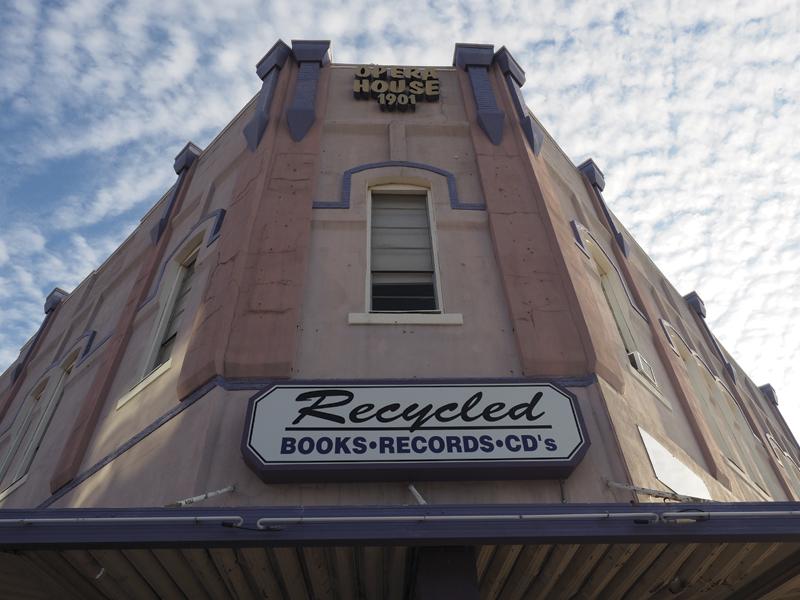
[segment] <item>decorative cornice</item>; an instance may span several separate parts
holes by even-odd
[[[594,188],[601,192],[604,190],[605,184],[604,174],[593,160],[594,159],[589,158],[578,166],[577,169],[584,175],[585,175]]]
[[[702,318],[706,318],[706,309],[704,303],[696,291],[693,291],[683,297],[686,303],[696,314]]]
[[[189,168],[199,156],[202,151],[200,148],[190,141],[188,141],[181,151],[176,155],[174,163],[174,171],[179,175],[185,170]]]
[[[504,76],[522,129],[526,139],[534,155],[538,156],[541,151],[544,138],[544,133],[529,112],[520,88],[525,82],[525,72],[506,48],[502,47],[493,57]]]
[[[161,218],[151,231],[151,237],[154,244],[158,243],[166,228],[173,211],[174,205],[181,190],[187,174],[190,168],[202,152],[202,149],[189,141],[176,156],[174,162],[174,169],[178,177],[177,181],[173,187],[168,200],[167,205]]]
[[[68,296],[68,292],[56,286],[48,295],[45,301],[44,308],[44,313],[49,314],[54,311],[63,300]]]
[[[294,93],[290,106],[287,112],[287,122],[292,139],[296,142],[301,141],[313,125],[316,119],[315,107],[316,101],[316,95],[321,68],[329,64],[331,60],[330,49],[330,41],[320,41],[292,40],[292,53],[299,66]]]
[[[281,40],[278,40],[256,66],[257,73],[262,82],[262,86],[257,99],[254,113],[250,120],[243,129],[243,134],[246,139],[248,147],[251,151],[255,151],[261,140],[269,122],[269,113],[276,88],[281,69],[291,53],[291,49]]]
[[[734,366],[726,357],[713,334],[705,321],[706,315],[706,309],[704,303],[696,291],[693,291],[684,296],[684,300],[694,313],[698,315],[701,328],[704,329],[713,349],[716,353],[734,384],[736,380],[736,372]]]
[[[524,85],[526,81],[525,72],[517,62],[505,46],[502,46],[494,55],[494,61],[497,63],[504,75],[508,74],[512,76],[516,84],[520,87]]]
[[[312,62],[317,63],[322,67],[328,65],[331,61],[330,40],[292,40],[291,52],[297,62]]]
[[[767,384],[762,385],[758,388],[763,395],[771,402],[776,406],[778,406],[777,394],[775,390],[771,384],[767,383]]]
[[[287,59],[291,53],[289,46],[279,39],[256,65],[257,76],[263,81],[270,72],[274,69],[279,69],[283,67]]]
[[[465,69],[468,74],[476,105],[478,123],[494,145],[499,145],[502,139],[505,114],[498,106],[488,74],[488,69],[491,65],[494,58],[493,45],[456,43],[453,61],[454,66]]]
[[[603,197],[602,192],[605,186],[605,180],[602,172],[593,160],[589,158],[577,167],[578,171],[582,173],[588,180],[591,184],[610,230],[614,237],[623,254],[627,258],[629,255],[630,249],[628,243],[623,234],[619,230],[607,206]]]

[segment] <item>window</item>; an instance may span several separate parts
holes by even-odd
[[[47,381],[37,387],[27,398],[17,414],[11,427],[0,435],[0,493],[13,491],[16,486],[27,474],[33,462],[42,440],[63,394],[64,383],[72,370],[76,354],[67,362],[68,366],[60,368],[60,374],[54,388],[49,393]]]
[[[369,187],[366,216],[366,263],[364,301],[365,312],[350,312],[347,317],[349,325],[412,325],[463,326],[463,314],[445,312],[438,264],[436,231],[431,194],[428,188],[409,184],[392,183]]]
[[[658,386],[652,366],[639,350],[629,317],[631,306],[640,314],[642,312],[634,305],[620,274],[606,253],[587,229],[573,220],[573,226],[580,243],[587,255],[591,258],[598,275],[603,296],[611,313],[624,348],[628,362],[638,375],[641,375],[651,390],[656,390]],[[657,397],[669,406],[665,399],[657,393]]]
[[[370,243],[370,312],[439,312],[439,303],[437,297],[435,264],[428,208],[427,195],[394,193],[372,193]]]
[[[761,498],[767,500],[771,499],[763,474],[769,469],[762,447],[751,442],[752,438],[759,439],[750,426],[738,403],[709,370],[696,353],[679,338],[677,348],[686,368],[693,391],[700,403],[708,426],[716,443],[728,464]]]
[[[176,338],[192,285],[197,254],[193,253],[181,266],[178,278],[177,288],[167,322],[161,337],[154,361],[149,371],[155,370],[169,360]]]

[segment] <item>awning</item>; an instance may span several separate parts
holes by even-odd
[[[373,507],[275,507],[0,510],[0,596],[20,598],[88,598],[412,598],[420,560],[437,547],[466,547],[472,552],[482,599],[545,598],[800,598],[800,503],[708,504],[652,504],[444,505]]]

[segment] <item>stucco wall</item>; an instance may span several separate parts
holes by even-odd
[[[0,501],[4,507],[35,506],[50,499],[50,482],[64,448],[71,447],[75,419],[87,401],[101,402],[99,416],[79,463],[80,484],[68,484],[52,506],[154,506],[235,484],[236,491],[208,501],[211,505],[413,503],[405,483],[321,483],[266,485],[243,463],[239,448],[247,403],[262,379],[318,379],[554,377],[597,378],[595,383],[569,388],[577,396],[592,444],[584,460],[566,481],[424,482],[416,485],[430,503],[630,501],[632,493],[607,486],[608,481],[669,491],[656,477],[639,433],[640,426],[698,475],[718,501],[762,499],[720,455],[707,426],[717,415],[701,412],[688,369],[661,322],[667,320],[729,391],[756,435],[744,436],[773,500],[800,497],[791,461],[766,443],[768,433],[797,460],[797,446],[776,409],[723,350],[717,350],[704,324],[618,223],[631,245],[627,256],[619,249],[593,189],[545,131],[542,153],[534,153],[519,127],[510,96],[497,66],[491,68],[492,91],[505,115],[502,142],[493,145],[478,124],[469,80],[462,69],[440,67],[441,101],[420,104],[414,113],[381,112],[376,101],[352,99],[353,65],[323,67],[316,102],[316,121],[302,141],[293,141],[285,119],[298,69],[290,58],[281,74],[264,137],[255,153],[247,148],[242,131],[256,107],[251,101],[193,164],[156,256],[150,232],[164,213],[169,193],[146,216],[132,236],[58,307],[13,395],[10,370],[0,378],[0,389],[10,401],[0,431],[13,427],[18,408],[43,381],[56,375],[75,351],[80,354],[26,481]],[[368,189],[385,184],[415,185],[431,197],[443,313],[462,315],[463,324],[350,324],[349,314],[366,312]],[[147,376],[159,320],[169,308],[169,295],[183,254],[199,246],[194,284],[168,368]],[[648,382],[631,366],[601,285],[597,265],[587,244],[605,256],[630,298],[622,309],[639,351],[652,366],[656,383]],[[97,383],[113,352],[120,353],[106,393],[96,398]],[[131,331],[119,348],[109,341],[128,315]],[[573,221],[583,226],[592,240],[576,239]],[[455,207],[447,173],[455,183],[457,203],[481,210]],[[349,193],[342,197],[345,174],[351,169]],[[345,200],[348,208],[313,207]],[[154,256],[151,273],[143,275],[142,264]]]

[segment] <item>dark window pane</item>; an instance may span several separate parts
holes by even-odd
[[[436,305],[433,285],[422,283],[389,283],[385,284],[373,284],[372,289],[372,311],[415,311],[436,310]]]

